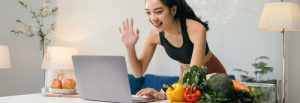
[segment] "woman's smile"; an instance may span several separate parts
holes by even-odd
[[[153,23],[153,24],[156,28],[160,28],[163,23],[161,22],[159,23]]]

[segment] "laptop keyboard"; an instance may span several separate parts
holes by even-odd
[[[151,98],[140,97],[136,96],[132,96],[132,102],[135,103],[145,103],[159,101],[157,99]]]

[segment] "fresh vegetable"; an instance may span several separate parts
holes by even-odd
[[[249,93],[250,92],[248,92],[244,90],[240,90],[236,92],[236,98],[238,99],[235,99],[242,102],[240,103],[253,103],[254,99],[254,95]],[[257,101],[254,103],[259,103],[261,102],[257,102]]]
[[[186,102],[196,102],[200,100],[201,96],[201,92],[200,90],[204,89],[206,85],[206,72],[207,68],[208,67],[204,66],[199,67],[195,65],[189,68],[184,70],[184,74],[182,80],[185,90],[185,94],[184,94]]]
[[[185,89],[184,96],[185,100],[188,102],[192,102],[193,103],[199,100],[201,96],[201,93],[197,86],[196,85],[194,86],[189,86]]]
[[[184,69],[184,73],[183,78],[178,81],[179,82],[183,83],[184,88],[186,89],[185,94],[189,93],[190,94],[196,94],[193,90],[192,86],[197,86],[199,91],[201,91],[200,95],[198,100],[193,101],[193,102],[202,103],[255,103],[253,97],[253,95],[249,93],[244,90],[238,91],[240,92],[235,92],[234,86],[232,80],[229,79],[226,74],[221,74],[215,73],[207,75],[206,74],[207,67],[205,66],[198,67],[196,66],[192,66],[192,67]],[[186,99],[187,102],[189,102],[189,99],[187,99],[188,95],[184,95]],[[190,92],[186,92],[189,90],[190,88]]]
[[[251,91],[248,86],[245,85],[241,83],[236,80],[232,80],[233,86],[234,86],[234,90],[238,92],[239,91],[244,90],[249,93],[251,93]]]
[[[183,81],[182,79],[183,83],[185,89],[186,88],[189,86],[197,85],[200,88],[198,89],[202,89],[202,86],[199,84],[202,84],[206,79],[206,73],[207,67],[205,66],[198,67],[195,65],[189,68],[190,69],[186,69],[184,70]]]
[[[172,102],[183,102],[185,101],[184,96],[184,89],[182,84],[180,83],[175,83],[171,86],[168,86],[166,93],[167,96],[171,103]]]
[[[232,81],[228,78],[226,74],[215,74],[211,76],[210,79],[207,80],[207,85],[210,91],[211,91],[215,92],[218,97],[231,98],[233,97],[235,92],[234,91],[233,85]]]

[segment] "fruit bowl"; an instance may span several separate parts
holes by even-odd
[[[59,89],[49,88],[49,92],[51,93],[58,94],[65,94],[69,95],[76,94],[76,89]]]

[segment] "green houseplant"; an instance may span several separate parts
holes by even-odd
[[[268,66],[267,62],[264,60],[269,60],[270,58],[266,56],[261,56],[255,59],[255,63],[252,64],[252,65],[255,69],[254,73],[256,77],[255,77],[258,82],[258,79],[259,81],[258,76],[262,76],[269,73],[273,72],[273,67]]]
[[[259,56],[261,57],[257,57],[252,65],[254,68],[253,74],[255,75],[254,77],[249,74],[251,73],[247,71],[242,69],[234,69],[234,71],[236,71],[240,73],[241,81],[243,82],[250,87],[254,94],[255,101],[259,103],[270,103],[276,102],[276,81],[275,79],[271,80],[267,80],[259,79],[259,77],[263,76],[272,72],[273,72],[273,67],[270,66],[269,67],[267,62],[270,58],[266,56]]]
[[[17,35],[19,35],[31,38],[36,38],[39,40],[40,46],[40,50],[42,50],[44,56],[45,50],[45,49],[51,42],[50,38],[49,40],[49,35],[54,32],[55,26],[55,22],[51,22],[48,24],[49,21],[45,22],[51,17],[54,17],[57,12],[58,12],[58,8],[57,7],[51,8],[47,7],[50,2],[49,0],[43,0],[43,5],[40,9],[36,10],[33,10],[26,2],[22,0],[18,0],[18,4],[20,5],[28,11],[31,15],[31,17],[33,21],[32,23],[27,23],[24,21],[20,19],[17,19],[16,22],[22,26],[18,28],[14,28],[10,31]]]
[[[248,71],[241,69],[235,69],[233,70],[241,73],[240,76],[242,80],[240,81],[247,82],[264,82],[264,81],[259,79],[260,76],[263,76],[272,72],[273,72],[273,67],[268,66],[268,63],[267,62],[270,58],[266,56],[261,56],[256,58],[254,63],[251,65],[254,67],[254,71],[253,72],[255,76],[255,77],[250,76],[250,73]]]

